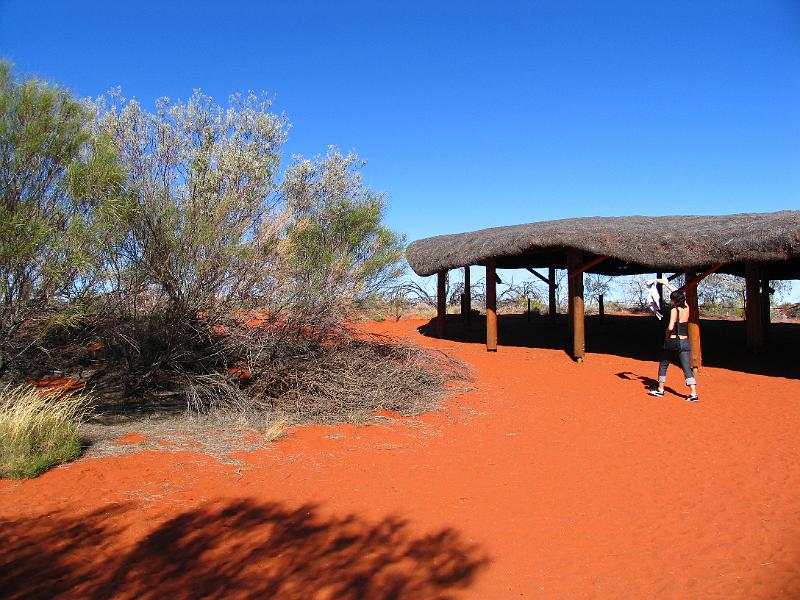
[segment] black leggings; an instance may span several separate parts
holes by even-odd
[[[665,340],[661,361],[659,367],[658,380],[661,384],[666,381],[666,375],[668,367],[672,361],[679,363],[683,371],[687,385],[696,385],[696,380],[691,369],[691,357],[689,339],[678,339],[678,347],[675,347],[675,338]]]

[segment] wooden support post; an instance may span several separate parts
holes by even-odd
[[[496,263],[495,259],[488,259],[486,263],[486,343],[487,351],[497,351],[497,339],[498,341],[497,328],[496,297]]]
[[[696,284],[685,288],[686,301],[690,309],[688,328],[688,336],[690,345],[692,370],[696,374],[702,365],[702,358],[701,339],[699,323],[699,317]],[[685,279],[687,282],[693,280],[696,274],[692,272],[685,271]]]
[[[549,288],[549,305],[548,305],[551,322],[555,322],[557,313],[556,298],[556,271],[554,267],[550,267],[548,270]]]
[[[569,313],[570,331],[572,339],[572,354],[577,363],[582,363],[585,353],[584,291],[584,279],[582,267],[582,252],[571,249],[568,254],[569,307]]]
[[[745,289],[746,295],[745,314],[746,322],[747,348],[754,352],[759,352],[763,347],[763,340],[762,317],[760,304],[759,283],[759,271],[757,263],[748,260],[745,264]]]
[[[604,321],[604,295],[600,294],[598,298],[599,323],[600,321],[601,325]]]
[[[447,300],[446,295],[446,284],[447,270],[440,270],[437,274],[437,313],[436,330],[438,338],[443,339],[446,334],[446,304]]]
[[[574,306],[574,291],[573,278],[571,277],[570,262],[568,258],[567,265],[567,319],[568,327],[569,343],[572,344],[573,338],[573,328],[574,324],[573,320]]]
[[[663,286],[663,284],[657,282],[656,287],[659,298],[659,309],[663,314],[664,310]],[[656,272],[656,280],[660,280],[663,276],[663,272]]]
[[[472,310],[471,303],[471,286],[470,267],[465,265],[464,270],[464,290],[465,298],[464,302],[465,320],[467,328],[469,329],[471,325],[471,314]]]
[[[762,328],[765,344],[766,346],[768,340],[771,320],[771,292],[770,281],[767,279],[761,279],[761,300],[760,304],[761,308],[761,314]]]
[[[530,323],[531,317],[531,299],[527,297],[527,314],[526,312],[527,318],[527,322]]]

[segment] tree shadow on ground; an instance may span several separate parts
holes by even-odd
[[[746,347],[745,322],[740,320],[701,319],[703,365],[750,373],[800,379],[796,348],[800,343],[800,323],[774,323],[770,325],[767,345],[759,355],[753,355]],[[586,349],[588,353],[606,354],[656,362],[660,360],[665,324],[650,315],[606,315],[602,322],[597,315],[586,316]],[[525,314],[506,314],[498,316],[498,345],[507,346],[563,350],[569,356],[567,315],[558,315],[554,324],[547,315],[532,315],[529,321]],[[471,327],[466,327],[458,314],[447,316],[447,339],[462,343],[485,344],[485,316],[473,317]],[[417,329],[425,336],[436,337],[436,318]]]
[[[131,505],[122,505],[81,515],[51,514],[0,522],[0,588],[4,597],[17,598],[69,596],[87,598],[124,598],[271,597],[305,599],[315,597],[352,599],[449,598],[451,593],[470,587],[490,559],[475,545],[465,542],[459,532],[449,527],[427,535],[415,535],[407,521],[391,516],[372,523],[359,516],[321,516],[318,506],[306,505],[295,509],[279,504],[239,500],[207,505],[186,511],[160,524],[132,548],[124,542],[132,533],[119,523],[130,520]]]

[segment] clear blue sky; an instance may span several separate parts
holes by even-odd
[[[109,2],[0,0],[0,55],[14,62],[21,74],[33,74],[67,86],[80,96],[96,96],[116,85],[149,106],[156,97],[185,98],[198,87],[223,102],[231,92],[252,89],[271,93],[293,124],[286,153],[321,154],[330,143],[370,160],[364,176],[373,188],[386,191],[391,199],[387,221],[411,240],[430,235],[522,222],[586,215],[665,214],[715,214],[800,208],[800,0],[681,0],[482,2],[150,2]]]

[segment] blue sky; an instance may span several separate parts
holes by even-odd
[[[199,87],[222,102],[232,91],[268,91],[293,124],[286,153],[323,154],[329,144],[356,151],[369,162],[364,174],[370,185],[391,197],[386,220],[411,240],[430,235],[522,222],[588,215],[663,214],[715,214],[800,208],[800,0],[517,2],[149,2],[64,2],[0,0],[0,55],[15,62],[20,73],[33,74],[63,84],[81,96],[95,96],[117,85],[147,105],[160,95],[184,99]]]

